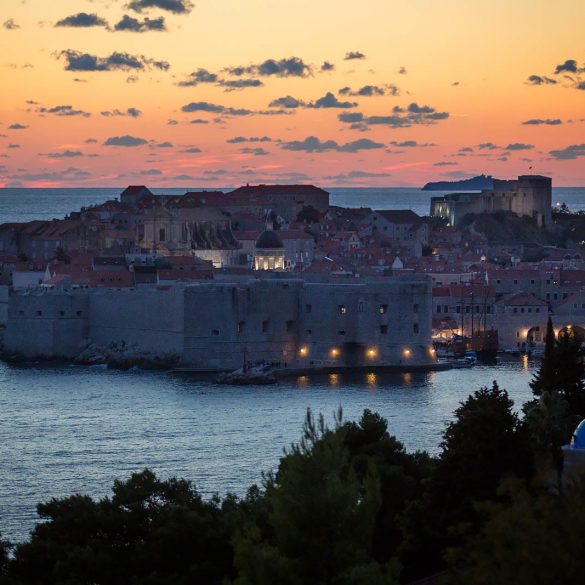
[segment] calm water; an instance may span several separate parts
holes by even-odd
[[[61,218],[71,211],[107,200],[118,196],[122,189],[14,189],[0,189],[0,223],[41,219]],[[330,200],[333,205],[352,207],[370,207],[376,209],[411,209],[421,215],[428,215],[430,208],[430,198],[444,193],[408,188],[332,188]],[[554,188],[553,193],[553,204],[565,202],[572,211],[585,210],[585,188]],[[153,189],[154,193],[183,194],[186,189],[166,189],[162,190]],[[191,190],[200,190],[194,186]]]
[[[436,453],[444,426],[461,400],[474,390],[496,379],[511,395],[518,407],[531,396],[528,385],[534,366],[515,358],[496,366],[431,373],[362,374],[296,378],[268,387],[228,387],[215,385],[210,381],[170,373],[120,372],[99,368],[12,366],[0,363],[0,529],[4,536],[15,540],[24,539],[36,521],[35,504],[40,501],[77,492],[99,496],[107,494],[114,479],[125,477],[148,466],[164,477],[175,475],[193,480],[203,494],[232,492],[243,494],[248,485],[261,480],[261,471],[276,467],[283,447],[299,439],[306,408],[326,414],[331,423],[333,413],[341,404],[346,418],[356,419],[366,407],[379,412],[389,420],[390,429],[410,450],[425,449]]]

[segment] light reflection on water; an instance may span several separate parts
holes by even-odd
[[[390,429],[410,450],[425,449],[436,452],[443,430],[454,409],[471,392],[496,380],[509,391],[518,408],[531,397],[528,385],[536,364],[517,358],[492,367],[480,366],[468,369],[434,372],[393,373],[367,372],[298,376],[271,386],[234,387],[213,385],[212,379],[165,373],[120,372],[97,368],[63,367],[15,367],[0,363],[0,530],[5,538],[22,539],[34,524],[36,502],[77,492],[99,496],[107,494],[114,478],[123,478],[148,466],[163,477],[175,475],[193,480],[203,494],[231,491],[242,494],[250,484],[261,481],[261,471],[275,467],[284,447],[300,438],[301,426],[308,406],[316,413],[323,412],[330,424],[334,413],[341,405],[346,419],[356,419],[366,407],[387,417]]]

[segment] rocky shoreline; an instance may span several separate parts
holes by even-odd
[[[9,363],[22,363],[41,362],[47,364],[70,364],[84,366],[106,365],[108,368],[126,371],[135,367],[144,370],[168,370],[177,367],[180,363],[181,357],[175,353],[158,354],[141,351],[137,348],[123,344],[114,344],[107,348],[100,347],[94,344],[90,344],[74,358],[63,356],[34,355],[10,354],[0,350],[0,359]]]

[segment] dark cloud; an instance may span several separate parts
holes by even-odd
[[[50,108],[44,107],[39,107],[36,111],[41,114],[51,114],[62,117],[74,117],[72,116],[90,117],[91,113],[76,109],[69,105],[58,105]]]
[[[66,151],[50,153],[44,155],[52,159],[75,158],[84,156],[81,151],[64,150]]]
[[[451,162],[441,161],[440,162],[436,162],[433,166],[438,167],[456,166],[459,164],[455,162]]]
[[[234,116],[246,116],[255,113],[251,110],[247,109],[226,107],[221,105],[214,104],[207,102],[192,102],[182,107],[182,111],[187,113],[196,112],[204,112],[219,113],[223,115]]]
[[[559,125],[563,122],[559,119],[530,119],[523,122],[521,123],[524,125]]]
[[[495,144],[490,142],[485,142],[487,143],[481,143],[476,146],[481,150],[493,150],[500,149],[501,147]]]
[[[400,94],[398,87],[392,84],[385,86],[366,85],[355,91],[348,87],[341,88],[339,91],[339,95],[346,95],[356,97],[368,97],[388,95],[397,96]]]
[[[263,76],[292,77],[306,77],[312,74],[312,68],[301,59],[297,57],[291,57],[278,60],[272,59],[265,60],[264,62],[247,66],[229,67],[223,70],[230,74],[239,77],[247,74]]]
[[[232,144],[251,142],[249,143],[254,143],[271,142],[272,140],[269,136],[254,137],[250,137],[238,136],[233,138],[226,140],[227,143],[234,143]]]
[[[195,119],[190,121],[190,124],[208,124],[209,122],[208,120],[202,119]]]
[[[581,157],[585,157],[585,144],[578,144],[574,145],[570,145],[563,149],[557,150],[551,150],[550,155],[554,158],[558,160],[574,160]]]
[[[127,53],[115,52],[107,57],[100,57],[93,55],[72,50],[63,50],[56,56],[64,58],[66,62],[65,70],[70,71],[106,71],[121,70],[126,71],[153,68],[161,70],[168,70],[170,66],[167,62],[150,59],[140,55],[132,55]]]
[[[577,83],[575,87],[579,90],[585,90],[585,81],[584,81]]]
[[[194,4],[189,0],[133,0],[126,6],[130,9],[136,12],[141,12],[144,10],[155,8],[168,11],[177,14],[189,14],[194,7]]]
[[[204,68],[200,68],[190,74],[187,79],[176,84],[181,87],[193,87],[203,83],[216,83],[218,80],[218,75],[210,72]]]
[[[557,84],[557,80],[546,76],[532,75],[528,77],[528,79],[526,83],[530,85],[540,85]]]
[[[18,123],[15,123],[8,126],[9,131],[10,130],[21,130],[29,128],[27,127],[29,126]]]
[[[449,117],[449,113],[445,112],[439,112],[434,108],[425,105],[420,107],[417,103],[412,103],[405,108],[398,106],[394,107],[391,115],[383,116],[369,116],[367,117],[362,114],[356,114],[350,118],[347,114],[341,114],[339,117],[340,122],[357,124],[361,129],[371,125],[384,125],[396,128],[410,127],[414,125],[429,125],[434,124]]]
[[[332,92],[327,92],[324,96],[309,104],[308,103],[308,107],[313,108],[344,108],[344,109],[356,107],[358,103],[354,102],[342,102],[337,99]]]
[[[297,99],[291,96],[286,96],[276,99],[269,103],[269,107],[278,107],[290,109],[295,109],[301,107],[305,105],[303,101]]]
[[[264,148],[258,147],[255,148],[251,147],[245,147],[240,149],[240,152],[246,154],[251,154],[255,156],[264,156],[270,154],[268,150],[267,152]]]
[[[412,148],[431,147],[438,146],[433,143],[419,143],[413,140],[407,140],[405,141],[393,141],[389,142],[389,146],[390,145],[402,148]]]
[[[155,145],[157,149],[158,148],[172,148],[173,146],[172,142],[166,141],[165,142],[159,143]]]
[[[330,62],[326,61],[324,61],[320,69],[322,72],[331,71],[335,69],[335,65]]]
[[[102,145],[107,146],[135,147],[144,145],[148,143],[148,141],[142,138],[130,136],[131,135],[120,136],[112,137],[108,138]]]
[[[161,170],[159,169],[150,169],[146,170],[142,170],[139,174],[143,176],[158,176],[163,174]]]
[[[347,123],[352,123],[361,122],[364,118],[363,114],[359,113],[348,112],[346,113],[342,113],[338,115],[338,119],[342,122]]]
[[[196,112],[208,112],[220,114],[223,116],[238,116],[261,115],[285,115],[290,113],[284,110],[252,110],[241,108],[233,108],[207,102],[192,102],[182,107],[182,111],[187,113]],[[219,118],[213,121],[220,123],[224,120]],[[190,123],[201,123],[199,122],[193,121]]]
[[[382,172],[380,173],[361,171],[351,171],[346,174],[342,173],[337,175],[331,176],[326,176],[322,178],[325,180],[331,180],[340,181],[357,179],[368,178],[373,178],[388,177],[392,176],[391,173]]]
[[[314,136],[310,136],[301,141],[282,142],[281,148],[292,151],[317,152],[333,151],[353,153],[362,150],[368,150],[381,148],[385,147],[382,143],[378,143],[368,139],[361,139],[344,144],[340,144],[332,140],[322,141],[318,138]]]
[[[555,73],[557,75],[563,72],[572,73],[577,73],[578,71],[577,61],[573,59],[569,59],[563,63],[556,66]]]
[[[510,143],[503,149],[505,150],[514,151],[529,150],[534,148],[534,145],[530,144],[522,143]]]
[[[264,85],[262,81],[257,79],[249,78],[244,79],[226,80],[222,80],[218,82],[218,85],[225,88],[227,92],[228,91],[253,87],[261,87]]]
[[[73,167],[68,168],[59,172],[43,170],[42,172],[36,173],[28,173],[12,176],[11,179],[17,181],[47,181],[51,182],[70,181],[80,180],[92,177],[90,172]]]
[[[200,148],[196,147],[190,147],[180,152],[191,154],[201,153],[202,151]]]
[[[100,114],[105,117],[131,117],[136,118],[142,115],[142,112],[136,108],[131,107],[123,111],[116,109],[109,111],[104,111]]]
[[[20,26],[13,20],[15,19],[10,18],[3,22],[3,28],[7,30],[15,30],[20,28]]]
[[[167,125],[171,125],[174,126],[179,124],[180,123],[176,120],[174,119],[170,119],[167,121]]]
[[[476,175],[473,173],[467,172],[465,171],[455,170],[453,171],[452,171],[441,173],[443,176],[454,179],[465,179],[474,177]]]
[[[69,16],[59,21],[54,25],[57,27],[74,27],[78,28],[101,27],[106,27],[108,24],[106,20],[94,13],[90,14],[83,12],[82,12]]]
[[[409,73],[408,72],[406,68],[407,67],[401,66],[397,73],[401,75],[405,75]]]
[[[87,144],[95,144],[99,141],[93,138],[89,138],[84,141]]]
[[[362,60],[366,58],[365,54],[362,53],[358,51],[349,51],[351,52],[347,52],[344,58],[344,60],[348,61],[349,60]]]
[[[125,14],[120,21],[114,25],[114,31],[125,32],[135,32],[140,33],[152,31],[167,31],[166,27],[164,17],[161,17],[153,19],[146,17],[142,21]]]
[[[17,149],[21,147],[19,144],[11,143],[12,144],[8,144],[7,148],[10,149]]]

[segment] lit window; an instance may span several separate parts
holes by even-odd
[[[388,305],[387,304],[383,304],[379,306],[379,313],[382,314],[386,314],[388,307]]]
[[[347,314],[347,307],[344,305],[339,305],[338,308],[338,313],[341,314]]]

